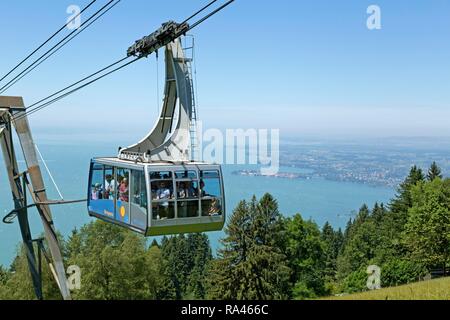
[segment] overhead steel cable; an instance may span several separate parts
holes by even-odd
[[[48,100],[55,97],[64,92],[92,78],[121,63],[130,58],[131,57],[125,57],[115,62],[84,78],[48,96],[34,103],[26,108],[26,114],[21,114],[15,119],[18,119],[23,116],[33,113],[36,109],[40,110],[41,106],[49,102]],[[51,101],[56,100],[55,102],[61,99],[56,98]],[[123,66],[118,68],[119,71]]]
[[[9,86],[13,82],[38,63],[48,54],[51,52],[56,48],[62,43],[79,30],[75,29],[54,46],[42,55],[29,66],[10,81],[0,89],[0,94],[4,93],[5,92],[5,88]],[[99,14],[106,9],[109,5],[115,1],[116,0],[110,0],[109,2],[97,11],[89,18],[81,24],[80,28],[87,24],[88,23]]]
[[[113,8],[119,3],[121,2],[121,0],[117,0],[114,4],[105,11],[99,16],[84,27],[77,30],[78,32],[73,35],[68,39],[41,61],[31,69],[26,72],[26,73],[22,75],[12,83],[3,90],[3,92],[6,91],[13,86],[22,79],[43,63],[60,50],[76,37],[89,27]]]
[[[31,107],[27,108],[25,113],[19,114],[14,120],[20,119],[25,116],[31,115],[43,109],[64,98],[92,84],[108,76],[143,58],[144,57],[138,57],[96,78],[82,85],[51,100],[46,102],[38,105],[40,103],[35,103],[36,106],[32,108]],[[67,89],[75,86],[76,84],[72,85],[64,89],[59,91],[60,93],[67,90]],[[128,56],[120,61],[113,64],[117,64],[122,61],[129,58]],[[50,97],[45,98],[47,99],[43,99],[43,101],[50,99]],[[77,82],[78,84],[86,80],[84,80]],[[92,75],[86,78],[90,78],[94,75]],[[52,97],[57,95],[56,92]],[[105,69],[105,70],[111,67],[111,66]],[[95,73],[99,74],[100,72]]]
[[[4,80],[6,78],[16,70],[24,63],[43,47],[59,34],[62,31],[66,28],[67,24],[71,23],[72,22],[76,19],[84,12],[96,2],[98,0],[93,0],[92,2],[88,4],[85,8],[80,11],[80,13],[75,16],[51,36],[36,49],[20,62],[13,68],[4,76],[0,79],[0,82]]]
[[[204,17],[195,23],[190,26],[189,31],[193,29],[216,14],[228,6],[236,0],[230,0],[224,4]]]
[[[189,21],[205,10],[211,6],[216,2],[219,0],[214,0],[212,1],[208,4],[199,10],[188,18],[184,20],[181,24],[183,24]]]
[[[74,87],[79,84],[103,72],[115,66],[128,59],[130,57],[125,57],[111,64],[92,74],[76,82],[71,85],[66,87],[51,95],[29,106],[28,106],[27,110],[30,109],[39,104],[54,97],[59,94],[69,89]]]
[[[127,66],[149,55],[142,55],[125,64],[110,71],[70,91],[65,93],[58,96],[58,94],[62,93],[67,90],[105,71],[129,58],[130,58],[130,55],[118,61],[75,83],[33,104],[25,109],[26,111],[17,115],[15,119],[19,119],[26,116],[31,115],[43,109],[44,109],[58,101],[82,89],[100,80],[113,73],[118,71]],[[191,26],[179,34],[176,35],[176,37],[182,36],[182,35],[196,27],[235,1],[236,0],[230,0],[218,8],[196,22]],[[50,99],[56,96],[58,97],[46,102],[43,102]],[[192,17],[196,16],[198,13],[192,16]]]

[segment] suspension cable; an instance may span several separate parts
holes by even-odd
[[[34,66],[40,61],[48,54],[54,50],[56,48],[62,43],[79,30],[75,30],[70,33],[54,46],[42,55],[29,66],[10,81],[0,89],[0,94],[4,93],[5,92],[5,88],[7,87],[18,78]],[[80,27],[82,27],[88,23],[99,14],[106,9],[109,5],[115,1],[116,0],[110,0],[107,4],[97,11],[89,18],[85,21],[84,21]]]
[[[81,80],[33,104],[24,110],[25,112],[18,114],[14,119],[19,119],[26,116],[31,115],[44,109],[66,97],[98,81],[113,73],[118,71],[135,62],[147,56],[140,56],[98,77],[70,91],[65,93],[58,96],[57,95],[105,71],[129,58],[128,56]],[[229,1],[196,22],[191,26],[182,34],[178,34],[177,37],[181,36],[196,27],[216,14],[235,1],[236,0],[229,0]],[[50,99],[54,97],[56,98],[46,102],[43,102]],[[197,15],[198,13],[191,16],[193,17]],[[211,4],[215,2],[214,0]]]
[[[13,68],[4,76],[0,79],[0,83],[2,81],[12,73],[30,58],[38,51],[43,47],[61,32],[66,28],[67,24],[68,24],[72,22],[76,19],[85,11],[94,4],[97,0],[93,0],[92,2],[88,4],[85,8],[80,11],[80,13],[75,16],[57,31],[44,42],[36,49],[20,62]]]
[[[189,31],[193,29],[216,14],[228,6],[236,0],[230,0],[203,18],[197,21],[197,22],[190,26]]]
[[[26,110],[31,109],[37,105],[49,99],[54,97],[59,94],[93,77],[115,66],[128,59],[130,57],[125,57],[111,64],[92,74],[74,83],[43,99],[29,106]]]
[[[208,4],[199,10],[188,18],[184,20],[181,24],[183,24],[189,21],[208,8],[216,2],[219,0],[214,0],[212,1]]]
[[[39,148],[38,148],[37,144],[35,144],[35,148],[37,152],[37,153],[41,160],[47,172],[59,195],[61,200],[64,201],[64,198],[53,176],[46,162],[41,153]]]
[[[52,52],[35,66],[22,75],[3,90],[3,92],[6,91],[13,86],[22,79],[34,70],[60,50],[76,37],[91,26],[94,23],[108,12],[113,8],[119,3],[122,1],[120,0],[116,2],[110,7],[100,15],[83,28],[78,29],[78,32],[73,35]]]
[[[13,119],[17,120],[29,115],[31,115],[43,109],[44,109],[58,101],[84,88],[108,76],[143,58],[144,57],[139,57],[126,63],[121,66],[114,69],[76,88],[53,99],[49,101],[30,109],[31,108],[27,108],[25,113],[17,114],[19,115]],[[67,88],[75,86],[74,84]],[[126,58],[121,60],[128,59],[128,57]],[[82,80],[77,83],[83,82]],[[118,65],[118,62],[114,63]],[[91,75],[89,78],[93,77]],[[60,91],[65,91],[64,89]],[[55,96],[56,94],[52,95]],[[42,99],[47,100],[48,99]]]

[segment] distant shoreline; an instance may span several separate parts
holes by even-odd
[[[362,179],[360,180],[353,178],[343,179],[345,178],[338,178],[332,177],[326,174],[315,173],[307,174],[298,173],[290,172],[280,172],[276,174],[269,175],[263,174],[257,170],[236,170],[231,173],[234,175],[246,177],[259,177],[279,179],[300,180],[308,180],[320,178],[330,181],[339,182],[345,182],[356,183],[376,187],[388,187],[392,188],[398,186],[402,181],[388,182],[375,182],[367,181]]]

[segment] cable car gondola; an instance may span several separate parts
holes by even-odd
[[[96,158],[91,161],[88,196],[88,210],[90,215],[105,221],[119,225],[148,236],[217,231],[222,230],[226,219],[224,189],[222,171],[219,165],[193,161],[196,115],[191,68],[192,59],[187,58],[180,39],[175,40],[165,45],[166,80],[164,101],[159,120],[149,135],[138,144],[120,150],[118,157]],[[132,54],[143,47],[136,44],[127,51]],[[148,44],[149,39],[144,39]]]

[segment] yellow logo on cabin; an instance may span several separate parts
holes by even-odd
[[[126,214],[126,210],[124,206],[123,205],[120,209],[120,214],[122,218],[123,219],[124,219]]]

